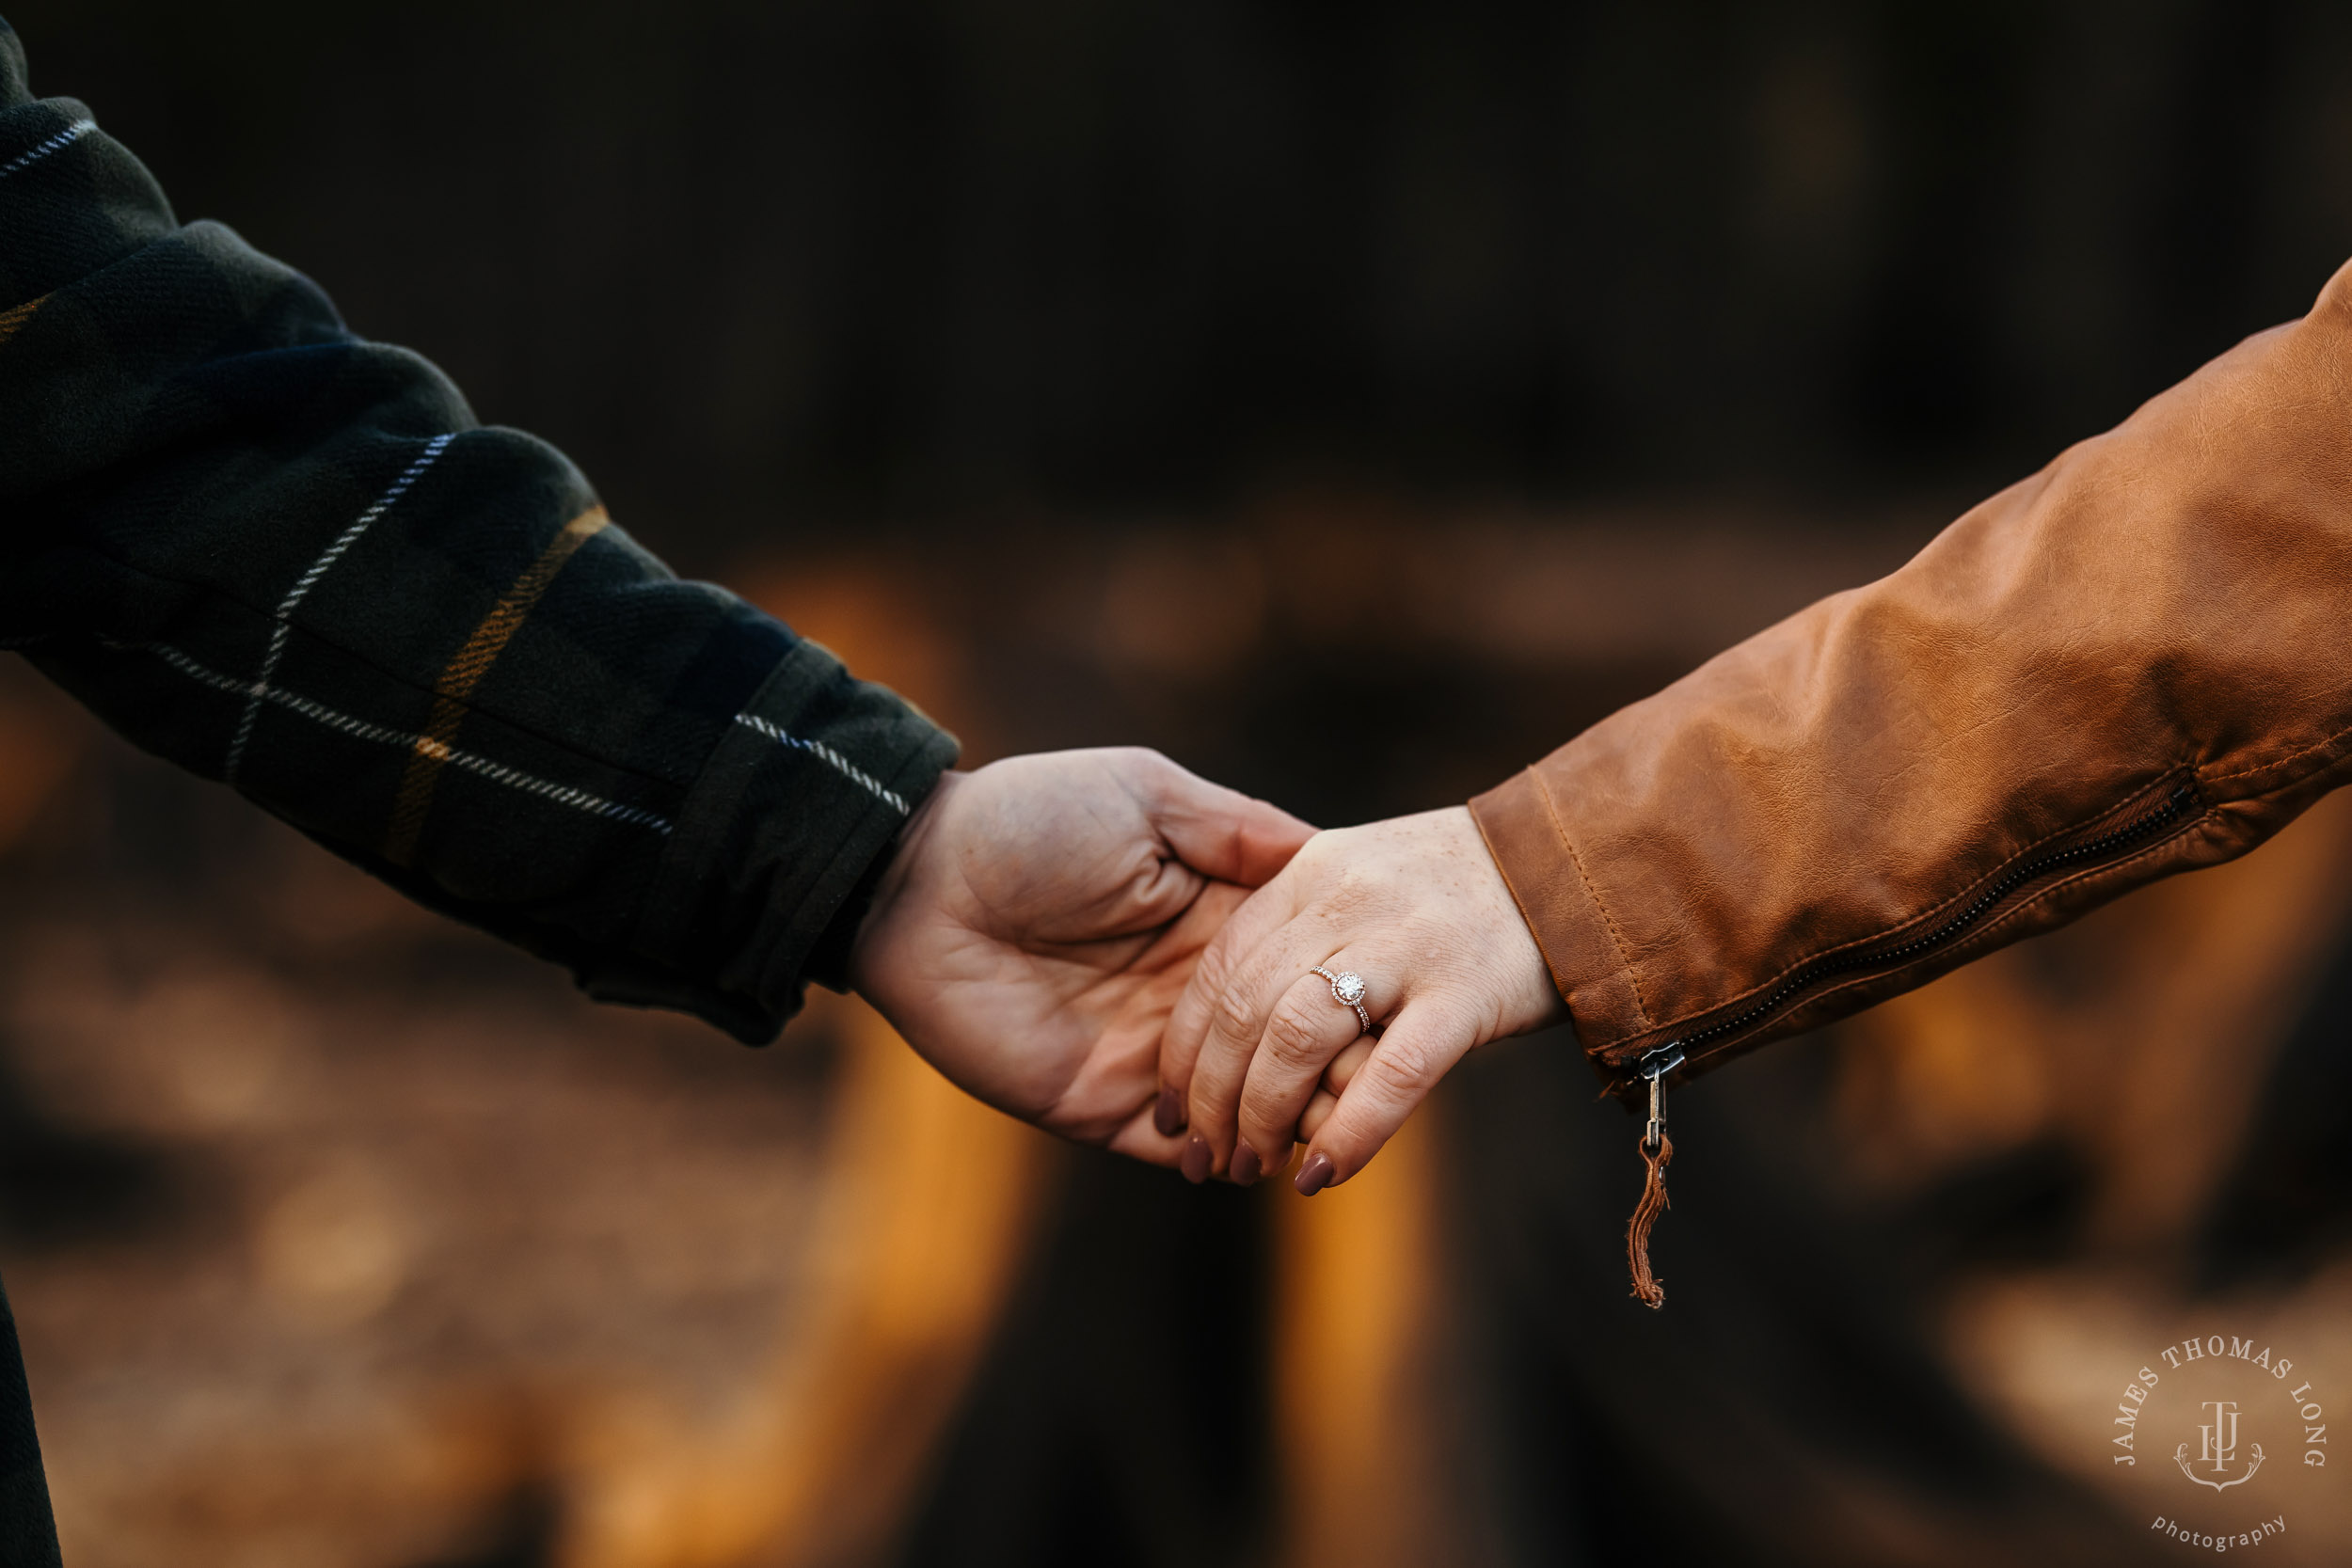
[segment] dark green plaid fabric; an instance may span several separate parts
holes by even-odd
[[[416,355],[352,337],[321,289],[211,222],[180,225],[151,175],[73,100],[33,100],[18,39],[0,22],[0,638],[137,744],[238,791],[419,900],[565,965],[599,998],[688,1009],[751,1042],[773,1037],[811,977],[839,981],[848,905],[955,752],[952,740],[885,689],[855,681],[823,650],[717,588],[680,581],[606,519],[585,480],[561,453],[524,434],[479,426],[453,385]],[[47,1515],[10,1331],[0,1366],[0,1563],[40,1562]]]
[[[32,100],[15,36],[0,23],[0,642],[14,647],[136,743],[237,790],[420,900],[569,966],[596,996],[691,1009],[748,1040],[770,1038],[792,1010],[821,934],[953,754],[952,741],[888,691],[852,680],[828,654],[718,588],[679,581],[606,519],[586,482],[562,454],[524,434],[477,426],[455,387],[413,354],[353,338],[319,288],[213,223],[179,224],[148,171],[71,100]]]

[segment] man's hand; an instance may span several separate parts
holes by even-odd
[[[1220,1169],[1244,1185],[1288,1163],[1295,1135],[1311,1140],[1296,1183],[1304,1194],[1344,1180],[1361,1169],[1446,1071],[1477,1044],[1556,1022],[1566,1015],[1539,949],[1467,809],[1458,807],[1320,834],[1214,939],[1171,1022],[1161,1067],[1169,1089],[1188,1101],[1191,1134],[1179,1164],[1195,1182]],[[1315,966],[1365,981],[1362,1004],[1380,1036],[1367,1037]]]
[[[1175,1164],[1182,1139],[1153,1125],[1162,1030],[1202,950],[1248,892],[1279,872],[1313,831],[1279,809],[1201,780],[1150,750],[1116,749],[1027,755],[946,776],[910,822],[856,940],[851,982],[946,1077],[984,1101],[1056,1132],[1164,1164]]]

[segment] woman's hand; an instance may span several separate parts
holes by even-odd
[[[1060,1134],[1168,1165],[1183,1146],[1152,1124],[1164,1026],[1203,948],[1252,888],[1275,875],[1313,831],[1279,809],[1201,780],[1152,751],[1120,749],[1027,755],[945,777],[909,823],[860,930],[851,962],[852,984],[948,1079],[984,1101]]]
[[[1316,834],[1276,879],[1250,898],[1206,948],[1170,1021],[1161,1060],[1160,1131],[1190,1123],[1180,1165],[1197,1182],[1220,1170],[1243,1184],[1288,1163],[1295,1132],[1312,1139],[1296,1185],[1308,1195],[1359,1172],[1438,1080],[1475,1045],[1558,1022],[1566,1015],[1540,952],[1465,807]],[[1301,1125],[1327,1073],[1362,1035],[1357,1016],[1315,967],[1363,977],[1364,1006],[1379,1033],[1332,1072],[1327,1090],[1344,1092]]]

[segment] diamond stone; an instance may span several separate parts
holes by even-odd
[[[1360,976],[1351,972],[1343,972],[1332,981],[1332,990],[1335,997],[1341,1002],[1351,1006],[1360,1004],[1367,993],[1366,984]]]

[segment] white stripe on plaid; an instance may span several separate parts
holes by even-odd
[[[440,748],[448,764],[497,783],[594,815],[644,827],[666,836],[672,832],[673,823],[654,813],[611,800],[578,788],[562,785],[456,748]],[[429,737],[360,720],[280,689],[269,689],[258,694],[273,703],[356,738],[410,751],[422,746],[440,747]],[[129,645],[153,654],[198,681],[228,692],[252,692],[252,684],[211,670],[180,650],[162,642]]]
[[[767,721],[747,713],[737,715],[737,721],[783,745],[813,754],[898,811],[902,816],[910,814],[910,805],[899,794],[885,787],[880,781],[857,767],[837,752],[820,742],[793,736]]]
[[[329,545],[288,594],[277,610],[271,639],[261,671],[250,685],[248,700],[232,738],[224,766],[224,780],[233,785],[262,700],[272,697],[270,684],[290,636],[290,617],[296,607],[336,561],[408,490],[456,437],[447,434],[433,438],[376,501]]]
[[[97,129],[94,119],[85,118],[74,122],[0,166],[0,179],[6,179],[42,158],[59,150]]]

